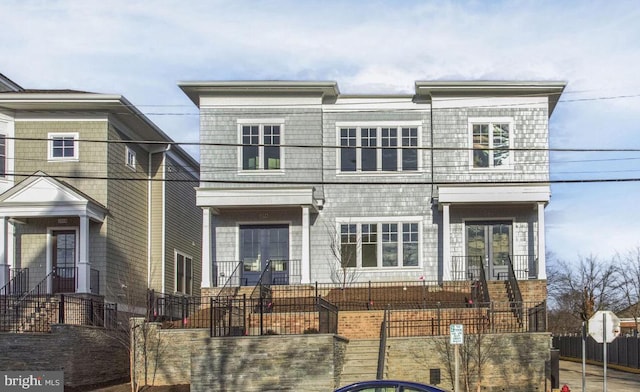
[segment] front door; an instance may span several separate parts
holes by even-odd
[[[243,262],[243,285],[256,285],[262,272],[266,267],[268,261],[271,261],[271,276],[264,277],[269,281],[263,283],[273,284],[284,284],[288,283],[289,265],[289,229],[288,225],[240,225],[240,257]]]
[[[468,270],[468,275],[476,280],[483,269],[487,280],[503,280],[508,278],[508,259],[511,254],[512,234],[512,222],[500,221],[498,222],[467,222],[466,227],[466,231]]]
[[[76,274],[76,232],[73,230],[57,230],[52,232],[52,269],[53,293],[64,293],[75,292],[76,284],[75,280]]]

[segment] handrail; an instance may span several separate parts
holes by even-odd
[[[37,295],[35,296],[39,296],[42,294],[48,294],[46,286],[45,286],[44,290],[41,286],[47,284],[49,278],[53,277],[55,271],[52,271],[44,277],[39,283],[26,293],[21,296],[18,301],[21,301],[30,296]]]
[[[271,260],[267,260],[266,265],[259,278],[249,298],[254,299],[261,298],[265,298],[265,292],[268,292],[270,290],[271,282]],[[258,290],[258,297],[256,297],[256,293]],[[263,283],[266,277],[266,283]]]
[[[13,271],[13,276],[0,290],[0,295],[4,296],[11,295],[22,295],[28,288],[28,275],[29,269],[27,268],[15,268],[10,270]]]
[[[223,286],[218,290],[218,294],[217,297],[221,297],[223,292],[228,287],[226,286],[230,286],[230,283],[236,275],[237,275],[242,271],[243,261],[239,261],[235,268],[234,268],[232,272],[228,277]]]
[[[509,284],[511,291],[510,301],[519,320],[520,322],[522,319],[522,297],[518,282],[515,273],[512,260],[510,254],[507,259],[508,264],[508,268]],[[520,304],[520,306],[517,305]]]
[[[481,288],[480,286],[481,301],[486,303],[490,302],[490,298],[488,289],[488,285],[486,277],[485,266],[484,268],[484,263],[481,259],[479,264],[481,271],[480,276],[480,280]]]
[[[384,312],[383,322],[381,323],[379,348],[377,370],[376,379],[380,380],[384,378],[384,367],[386,355],[386,349],[388,333],[388,326],[390,309],[387,307]]]

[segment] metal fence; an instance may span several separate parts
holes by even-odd
[[[546,307],[533,303],[522,302],[518,303],[493,303],[477,303],[464,308],[451,308],[447,307],[428,309],[391,309],[386,320],[389,337],[433,336],[448,335],[450,324],[463,324],[467,334],[493,333],[544,332],[547,326],[538,321],[546,318]],[[522,313],[517,309],[523,309]]]
[[[0,332],[51,332],[51,324],[66,324],[94,326],[108,328],[117,328],[117,305],[93,299],[61,295],[29,295],[13,302],[10,306],[0,308]]]
[[[607,363],[635,369],[640,369],[640,337],[617,337],[607,347]],[[582,359],[582,344],[583,338],[580,336],[554,336],[552,341],[554,347],[559,349],[562,357]],[[598,344],[592,337],[587,336],[585,341],[586,351],[586,359],[592,361],[603,363],[603,344]]]

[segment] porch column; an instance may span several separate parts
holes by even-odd
[[[0,217],[0,288],[4,287],[8,283],[10,279],[10,266],[8,262],[7,241],[7,217]]]
[[[86,216],[80,216],[79,248],[79,256],[77,272],[77,293],[91,293],[90,282],[90,274],[91,266],[89,260],[89,218]]]
[[[211,250],[212,240],[211,242],[212,234],[212,227],[211,223],[212,219],[210,209],[208,208],[203,208],[202,245],[201,288],[208,288],[212,287],[212,278],[211,274],[212,268],[212,257]]]
[[[538,231],[537,235],[538,239],[538,246],[537,251],[538,255],[537,276],[538,279],[547,279],[546,272],[546,261],[545,230],[545,219],[544,214],[545,202],[538,202]]]
[[[443,223],[442,227],[443,233],[442,253],[443,261],[443,270],[442,281],[452,281],[451,268],[451,263],[450,240],[450,205],[446,202],[443,206]]]
[[[301,270],[301,283],[310,283],[310,210],[309,206],[302,206],[302,239]]]

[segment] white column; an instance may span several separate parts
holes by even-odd
[[[90,272],[91,266],[89,260],[89,218],[86,216],[80,216],[79,250],[79,256],[77,272],[78,273],[77,280],[77,293],[90,293]]]
[[[212,287],[212,258],[211,249],[212,242],[211,240],[212,236],[211,213],[209,208],[203,208],[202,245],[201,288],[208,288]]]
[[[8,261],[7,242],[7,217],[0,217],[0,288],[4,287],[8,283],[10,279],[10,266]],[[0,293],[1,296],[4,293]]]
[[[309,206],[302,206],[302,239],[301,270],[301,283],[310,283],[310,210]]]
[[[443,267],[443,275],[442,279],[444,281],[452,281],[451,270],[451,265],[450,236],[450,217],[449,204],[443,204],[443,223],[442,227],[443,233],[442,237],[443,239],[442,249]]]
[[[538,202],[538,234],[537,232],[538,241],[537,254],[538,252],[538,264],[537,279],[547,279],[546,272],[546,260],[545,229],[545,219],[544,214],[545,202]]]

